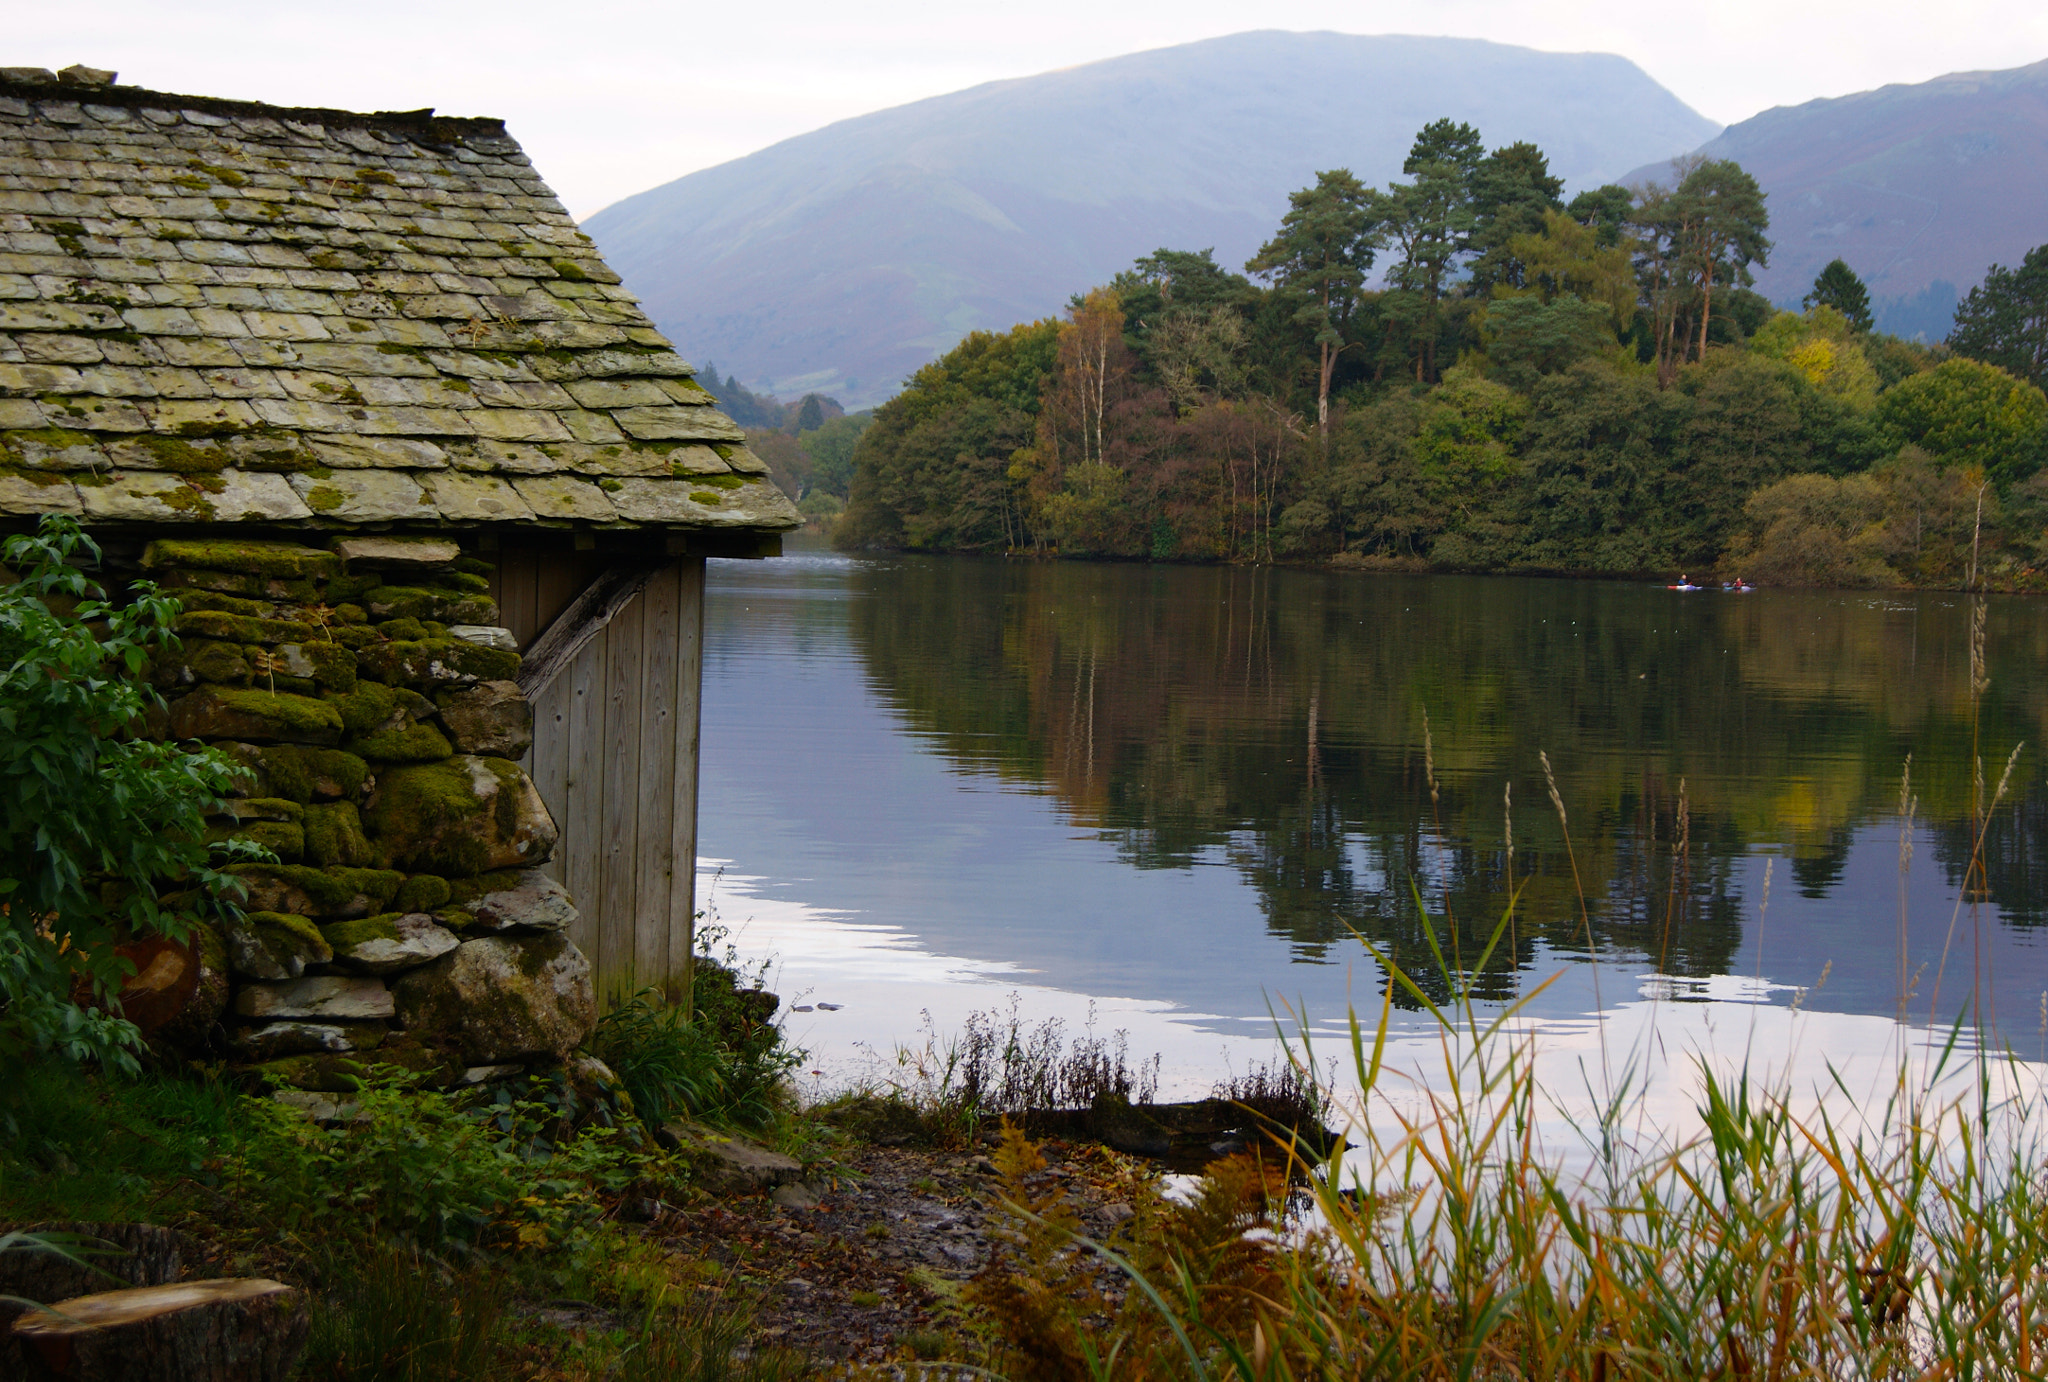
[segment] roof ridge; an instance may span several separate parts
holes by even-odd
[[[260,117],[347,128],[381,128],[421,136],[429,143],[448,144],[465,137],[509,138],[502,117],[454,117],[437,115],[433,106],[411,111],[356,112],[329,108],[283,106],[260,102],[162,92],[145,87],[113,84],[97,85],[54,78],[50,81],[28,80],[0,74],[0,96],[38,102],[63,101],[131,109],[158,108],[193,110],[212,115]]]

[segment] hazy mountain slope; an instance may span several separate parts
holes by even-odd
[[[1769,194],[1774,250],[1758,288],[1783,305],[1795,304],[1829,260],[1841,256],[1866,280],[1886,329],[1945,335],[1957,289],[1968,290],[1992,262],[2016,263],[2028,248],[2048,241],[2048,62],[2006,71],[1967,73],[1767,111],[1731,127],[1697,151],[1710,157],[1735,159],[1756,176]],[[1663,179],[1669,169],[1661,164],[1633,175]]]
[[[1058,311],[1072,292],[1100,282],[1152,249],[1216,247],[1219,260],[1235,268],[1254,252],[1285,210],[1287,193],[1337,165],[1377,183],[1394,177],[1417,128],[1442,115],[1474,122],[1492,146],[1530,138],[1575,187],[1593,185],[1706,140],[1716,128],[1624,59],[1602,54],[1552,54],[1472,40],[1253,32],[987,85],[838,123],[629,198],[593,216],[585,227],[688,357],[786,395],[818,387],[856,407],[889,396],[908,373],[975,327],[1001,327]]]

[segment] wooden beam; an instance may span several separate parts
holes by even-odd
[[[640,593],[657,568],[656,564],[635,562],[611,566],[579,594],[535,641],[523,659],[517,680],[527,700],[535,701],[588,644]]]

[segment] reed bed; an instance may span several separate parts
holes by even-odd
[[[1326,1063],[1301,1016],[1287,1056],[1350,1144],[1321,1165],[1306,1165],[1283,1138],[1261,1163],[1217,1165],[1185,1203],[1142,1194],[1136,1219],[1111,1239],[1093,1238],[1041,1193],[1037,1150],[1013,1131],[997,1159],[1019,1228],[1009,1249],[969,1292],[991,1341],[990,1367],[1015,1378],[1457,1379],[1658,1379],[2021,1379],[2048,1376],[2048,1120],[2039,1067],[1992,1048],[1971,1011],[1915,1044],[1903,1033],[1877,1095],[1858,1095],[1831,1064],[1832,1091],[1795,1095],[1791,1081],[1698,1065],[1695,1120],[1644,1132],[1641,1066],[1602,1047],[1587,1076],[1593,1111],[1571,1117],[1537,1077],[1536,1038],[1524,1014],[1542,986],[1506,1008],[1478,1004],[1469,984],[1514,925],[1512,902],[1476,963],[1446,960],[1418,895],[1438,981],[1426,987],[1363,938],[1388,977],[1377,1021],[1350,1013],[1348,1051]],[[1411,1086],[1389,1067],[1389,1029],[1397,990],[1434,1019],[1442,1070]],[[1980,872],[1984,826],[2010,784],[2017,748],[1993,788],[1976,768],[1974,872]],[[1901,870],[1910,861],[1911,769],[1901,779]]]

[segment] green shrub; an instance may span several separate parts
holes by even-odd
[[[111,953],[117,939],[159,933],[182,941],[198,917],[226,915],[238,885],[211,866],[214,855],[265,857],[250,844],[205,845],[206,819],[246,773],[221,755],[133,737],[160,700],[143,679],[151,654],[172,648],[178,603],[148,583],[137,583],[129,603],[117,606],[72,563],[96,564],[100,551],[70,518],[48,517],[34,534],[9,538],[0,554],[19,580],[0,588],[0,945],[0,1063],[11,1064],[30,1051],[135,1068],[136,1029],[117,1015],[74,1005],[68,998],[77,980],[105,999],[132,970]]]
[[[349,1235],[392,1236],[427,1247],[451,1242],[523,1249],[577,1248],[588,1240],[604,1215],[603,1197],[626,1190],[646,1158],[617,1144],[616,1129],[598,1128],[550,1141],[562,1121],[545,1104],[506,1093],[450,1092],[424,1087],[409,1073],[385,1070],[343,1101],[353,1109],[348,1120],[319,1127],[276,1105],[252,1101],[261,1132],[248,1152],[269,1193],[308,1226],[338,1227]]]

